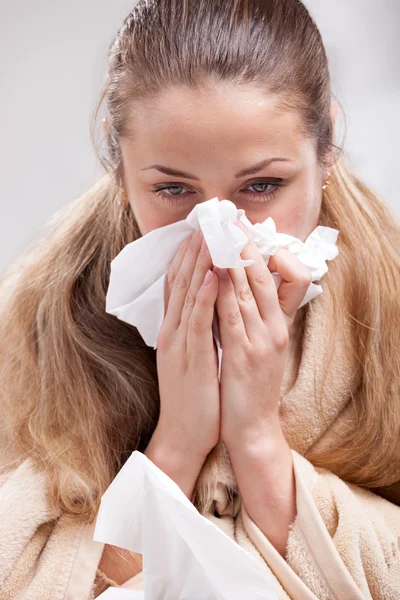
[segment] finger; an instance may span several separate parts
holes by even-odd
[[[194,235],[197,232],[195,231],[189,235],[183,240],[178,249],[173,259],[170,264],[166,274],[164,286],[164,316],[166,315],[168,307],[171,292],[176,275],[179,270],[186,252],[188,246],[192,240]]]
[[[245,268],[230,268],[228,270],[233,286],[238,306],[241,313],[244,326],[248,339],[254,341],[262,332],[263,323],[256,300],[249,282]]]
[[[287,319],[288,326],[292,325],[298,309],[312,281],[311,271],[300,261],[296,255],[285,248],[281,248],[271,257],[268,265],[271,272],[278,272],[282,279],[282,281],[277,292],[281,309]]]
[[[196,359],[196,356],[202,355],[202,360],[205,355],[209,357],[210,365],[215,363],[215,357],[214,340],[212,332],[212,326],[216,301],[218,293],[219,282],[217,276],[212,270],[208,270],[201,287],[196,297],[196,301],[190,316],[187,327],[187,347],[189,355]],[[201,364],[205,364],[203,359]]]
[[[185,301],[197,260],[201,244],[201,232],[197,229],[186,249],[182,262],[174,280],[168,305],[168,309],[165,318],[165,327],[177,330],[181,322],[182,312]]]
[[[204,237],[201,231],[201,245],[192,277],[189,289],[186,296],[181,318],[181,326],[185,323],[187,324],[195,304],[197,295],[203,283],[207,271],[212,268],[212,261],[210,253]]]
[[[246,260],[251,258],[255,262],[245,268],[247,278],[255,299],[261,319],[266,323],[281,323],[282,317],[276,286],[270,267],[266,263],[252,237],[239,221],[235,223],[241,227],[248,237],[249,241],[241,253],[241,257]]]
[[[239,307],[234,288],[230,275],[229,270],[216,268],[219,281],[218,295],[216,303],[217,311],[219,319],[219,326],[221,335],[221,339],[227,340],[231,339],[236,341],[240,340],[247,339],[247,334],[242,317],[241,311]]]

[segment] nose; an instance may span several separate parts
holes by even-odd
[[[217,197],[219,201],[225,200],[229,200],[232,201],[229,196],[229,192],[222,190],[217,190],[214,188],[205,191],[205,200],[209,200],[214,198]]]

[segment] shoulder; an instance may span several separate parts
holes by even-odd
[[[76,556],[86,524],[77,522],[50,503],[50,495],[47,474],[30,457],[15,464],[1,462],[0,475],[0,588],[5,597],[24,599],[28,597],[42,598],[40,600],[60,600],[65,597],[66,589],[70,582]],[[77,563],[77,577],[70,583],[75,588],[82,587],[79,597],[88,597],[88,587],[90,583],[87,573],[82,580],[83,569],[88,567],[89,559],[98,549],[91,549],[89,555],[85,546],[83,560]],[[98,562],[96,554],[94,562]]]
[[[0,474],[0,524],[2,537],[8,533],[25,528],[27,534],[32,533],[45,522],[56,518],[60,515],[56,508],[52,507],[49,498],[49,488],[45,472],[36,465],[33,459],[29,457],[18,461],[1,461]]]
[[[38,467],[31,458],[16,460],[4,460],[4,454],[0,458],[0,587],[7,597],[7,591],[13,598],[15,593],[23,590],[32,584],[34,589],[38,581],[35,575],[39,558],[45,556],[44,551],[49,539],[57,529],[59,522],[59,512],[49,503],[49,492],[46,473]]]

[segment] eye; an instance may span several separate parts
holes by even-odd
[[[254,188],[258,186],[268,186],[273,189],[267,191],[256,193],[249,192],[249,195],[257,201],[262,202],[267,200],[264,199],[275,198],[277,192],[280,188],[284,186],[283,179],[278,182],[273,183],[262,181],[254,183],[249,186]]]
[[[278,177],[273,183],[269,181],[258,181],[251,184],[247,187],[265,186],[271,188],[267,191],[257,192],[247,192],[246,190],[243,192],[256,201],[261,202],[265,202],[269,199],[275,197],[278,190],[285,185],[284,180]],[[172,204],[181,204],[187,200],[189,195],[193,195],[193,193],[175,194],[165,193],[165,190],[179,190],[186,189],[183,185],[177,184],[172,184],[168,186],[158,187],[153,190],[154,194],[166,202]]]

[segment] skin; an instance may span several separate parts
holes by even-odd
[[[315,142],[301,134],[296,113],[276,111],[276,100],[256,89],[221,85],[201,94],[186,89],[170,90],[135,113],[133,129],[135,141],[121,139],[121,146],[125,171],[124,186],[140,229],[143,235],[155,229],[185,218],[196,204],[214,197],[231,200],[239,208],[244,208],[251,223],[261,222],[271,215],[276,224],[277,231],[287,233],[304,241],[318,223],[321,205],[321,189],[328,176],[317,164]],[[235,173],[273,157],[287,158],[291,162],[274,162],[259,172],[236,179]],[[155,169],[143,170],[155,163],[195,175],[199,181],[162,174]],[[285,187],[277,188],[275,198],[262,196],[273,190],[274,178],[284,178]],[[154,187],[176,186],[163,192],[170,197],[156,196]],[[332,103],[332,120],[336,119],[337,105]]]
[[[163,324],[162,356],[166,357],[160,371],[166,381],[178,364],[182,364],[179,353],[206,343],[195,337],[189,345],[189,317],[201,310],[210,315],[210,301],[217,309],[224,353],[219,394],[215,385],[216,361],[211,339],[205,372],[212,373],[214,384],[207,389],[207,404],[198,399],[195,406],[197,423],[211,415],[199,409],[212,411],[214,424],[218,413],[220,438],[227,445],[245,509],[281,555],[285,555],[289,526],[296,516],[295,483],[291,451],[283,434],[278,415],[279,391],[290,344],[291,331],[299,307],[311,280],[309,272],[291,252],[281,248],[266,265],[251,237],[241,254],[242,259],[252,258],[256,262],[248,268],[221,270],[215,269],[211,284],[206,290],[201,286],[207,269],[213,269],[209,253],[200,251],[202,239],[189,240],[182,245],[169,269],[170,289],[166,289],[166,317]],[[154,101],[136,111],[132,128],[135,138],[120,140],[124,164],[124,186],[142,235],[155,229],[186,218],[196,204],[212,198],[228,199],[244,210],[251,223],[262,222],[271,215],[279,232],[287,233],[304,241],[318,224],[322,198],[322,187],[330,174],[318,165],[314,142],[302,133],[296,113],[277,111],[275,99],[255,88],[220,84],[201,93],[185,89],[167,90]],[[210,434],[210,446],[192,454],[192,472],[188,472],[187,462],[179,458],[189,451],[194,429],[181,442],[181,449],[166,444],[167,430],[174,441],[186,430],[183,421],[171,435],[172,424],[179,421],[173,415],[194,414],[187,406],[187,393],[180,406],[175,392],[164,410],[163,427],[158,426],[146,452],[147,456],[179,484],[186,494],[190,497],[203,462],[218,438],[214,428]],[[193,298],[209,299],[191,307],[185,303],[185,291],[172,284],[180,270],[185,272]],[[274,157],[288,159],[272,163],[256,172],[236,178],[235,173]],[[187,389],[195,390],[196,372],[186,372],[175,378],[186,383]],[[186,176],[171,176],[149,167],[156,164],[186,172]],[[279,272],[283,280],[277,292],[271,272]],[[332,103],[331,119],[335,125],[338,106]],[[162,196],[156,194],[156,187],[168,187]],[[276,178],[282,178],[282,187],[277,186]],[[171,293],[174,300],[169,307]]]

